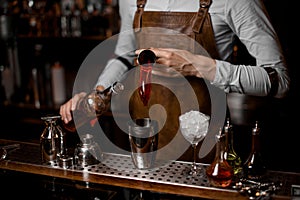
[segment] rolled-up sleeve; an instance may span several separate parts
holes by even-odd
[[[268,73],[264,68],[270,67],[277,71],[278,80],[278,89],[274,96],[278,98],[284,97],[289,90],[290,82],[289,74],[278,37],[268,17],[268,15],[263,5],[260,0],[254,0],[250,1],[246,0],[227,0],[225,4],[224,13],[224,19],[230,28],[238,37],[245,46],[250,54],[255,58],[256,64],[255,66],[245,65],[234,65],[228,62],[218,60],[217,65],[215,79],[211,83],[227,92],[235,92],[259,96],[265,96],[269,95],[272,85]]]

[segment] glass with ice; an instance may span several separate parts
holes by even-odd
[[[190,143],[191,143],[193,150],[193,162],[191,168],[187,169],[185,169],[183,173],[189,176],[200,176],[201,174],[201,168],[197,166],[196,161],[196,148],[199,142],[203,140],[205,137],[208,131],[209,122],[210,118],[209,116],[204,114],[199,111],[192,110],[192,111],[187,112],[179,116],[180,129],[182,134],[186,140]]]

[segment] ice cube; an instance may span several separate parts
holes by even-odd
[[[181,131],[184,136],[187,140],[191,142],[198,138],[200,138],[204,135],[206,135],[208,130],[209,122],[210,117],[209,116],[205,114],[195,110],[191,110],[191,111],[185,113],[179,116],[180,124]]]

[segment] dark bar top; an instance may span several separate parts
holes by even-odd
[[[64,169],[56,164],[52,165],[41,164],[39,144],[8,140],[0,140],[0,146],[17,143],[20,144],[20,148],[15,150],[9,151],[5,160],[0,161],[0,169],[9,170],[26,173],[61,178],[98,184],[128,188],[178,195],[211,199],[248,199],[248,197],[239,193],[237,190],[230,188],[225,189],[221,188],[211,187],[206,177],[196,179],[192,179],[181,175],[181,172],[190,162],[171,161],[160,167],[150,170],[139,170],[134,168],[130,156],[117,154],[107,153],[104,154],[104,159],[100,164],[86,166],[76,165],[68,169]],[[271,199],[291,199],[291,185],[300,185],[300,174],[295,173],[272,171],[268,171],[268,180],[276,182],[280,181],[283,184],[281,188]],[[203,165],[204,168],[208,165]]]

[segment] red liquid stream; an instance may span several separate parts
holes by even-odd
[[[147,107],[148,102],[150,98],[151,90],[151,75],[153,63],[147,63],[149,64],[140,65],[140,75],[139,84],[140,82],[139,91],[139,95],[145,107],[146,105]]]

